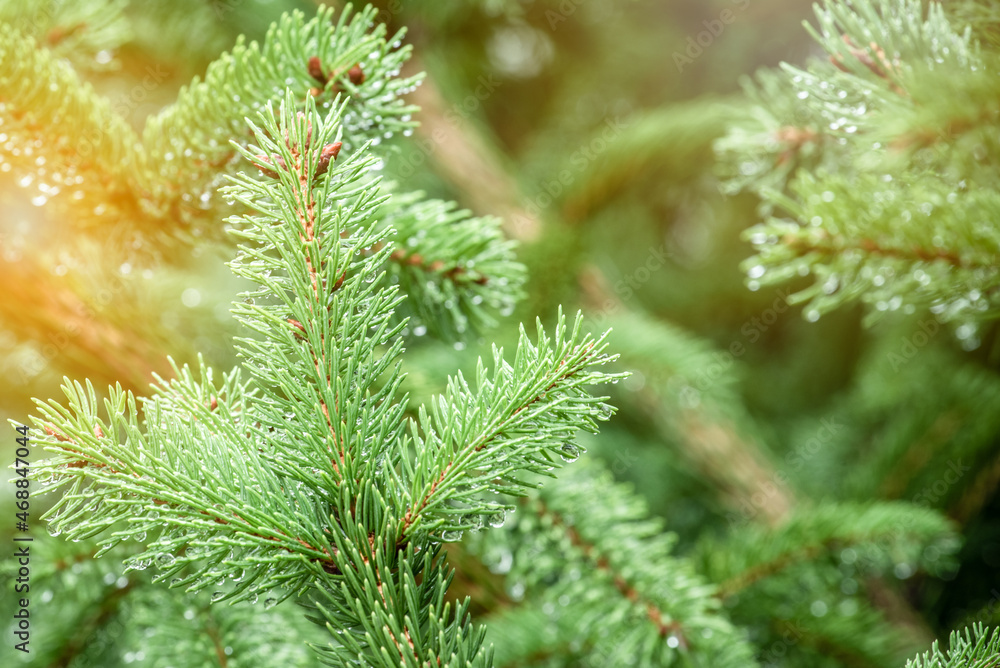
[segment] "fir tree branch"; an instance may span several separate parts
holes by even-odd
[[[380,225],[396,229],[398,244],[390,255],[387,278],[407,294],[408,298],[397,310],[397,318],[409,318],[409,328],[415,333],[428,333],[446,340],[459,340],[487,330],[496,324],[498,315],[509,315],[517,299],[521,297],[526,275],[525,267],[514,259],[513,242],[504,240],[498,219],[474,217],[467,211],[457,209],[454,203],[423,199],[423,192],[394,196],[382,209]]]
[[[979,623],[960,631],[955,631],[951,633],[948,650],[941,651],[939,644],[936,640],[930,650],[907,662],[905,668],[997,668],[1000,664],[1000,629],[996,628],[989,630]]]
[[[792,565],[816,561],[819,556],[833,550],[859,546],[874,555],[880,565],[893,557],[884,549],[867,550],[866,546],[891,541],[892,549],[900,553],[913,552],[915,563],[921,563],[924,545],[934,543],[941,554],[950,554],[958,545],[951,524],[936,512],[902,503],[884,503],[867,506],[846,504],[822,506],[793,514],[789,520],[777,528],[768,530],[755,526],[734,532],[726,541],[727,548],[708,540],[700,546],[698,557],[705,573],[719,585],[718,596],[723,598],[735,595],[763,579],[773,576]],[[924,562],[925,566],[936,569],[944,567],[941,562]]]
[[[158,533],[143,552],[126,560],[133,568],[144,569],[154,562],[163,572],[158,579],[176,576],[186,565],[205,560],[201,571],[176,580],[173,585],[201,589],[230,574],[243,580],[233,595],[245,598],[257,590],[288,582],[293,589],[303,586],[312,570],[335,569],[328,537],[316,522],[317,503],[272,474],[253,440],[231,431],[224,440],[200,423],[177,423],[175,415],[162,414],[156,399],[146,401],[146,422],[155,427],[140,433],[135,398],[116,387],[104,404],[110,421],[105,425],[96,415],[96,399],[92,386],[65,385],[68,409],[53,402],[41,405],[41,425],[46,426],[48,450],[58,455],[36,468],[42,480],[55,479],[45,490],[67,489],[46,515],[55,530],[77,539],[93,536],[122,521],[132,525],[105,538],[102,553],[127,538],[145,539],[148,531]],[[266,562],[253,557],[260,550],[270,554],[271,563],[285,562],[285,573],[274,573]]]
[[[719,604],[711,598],[712,588],[694,572],[689,563],[672,555],[674,536],[663,533],[660,521],[650,518],[645,504],[625,486],[613,483],[608,472],[589,459],[561,474],[558,480],[540,489],[537,498],[523,504],[506,530],[483,535],[476,547],[492,568],[509,569],[508,582],[530,601],[526,613],[530,617],[543,601],[552,625],[543,646],[554,646],[563,638],[578,647],[590,643],[585,657],[600,665],[629,665],[638,659],[646,665],[671,665],[678,661],[691,661],[693,665],[736,666],[752,665],[752,652],[741,636],[719,612]],[[517,608],[504,615],[518,615]],[[542,648],[532,642],[535,652]]]
[[[128,199],[130,179],[142,165],[141,154],[137,151],[138,136],[123,118],[114,113],[108,100],[98,96],[90,85],[82,81],[71,66],[8,23],[0,23],[0,79],[6,83],[1,97],[4,134],[18,146],[38,146],[38,151],[5,152],[1,160],[11,165],[13,173],[30,182],[34,181],[38,172],[38,158],[42,158],[46,169],[63,176],[63,195],[57,199],[68,205],[70,193],[79,192],[84,196],[72,202],[73,207],[105,210],[109,203]],[[48,198],[53,194],[49,191],[42,194]],[[93,214],[81,221],[93,220]]]
[[[850,3],[827,2],[815,9],[819,28],[806,27],[831,58],[803,69],[785,65],[782,72],[763,72],[749,95],[758,105],[751,118],[716,145],[726,164],[729,192],[750,189],[761,195],[766,222],[745,232],[758,254],[743,264],[751,289],[811,273],[816,282],[791,297],[796,302],[810,302],[804,314],[810,320],[853,300],[869,304],[869,323],[891,310],[929,309],[943,321],[956,321],[970,326],[993,319],[1000,290],[995,269],[1000,243],[996,230],[982,221],[992,220],[998,204],[990,184],[994,174],[969,152],[996,144],[995,56],[983,53],[968,31],[950,23],[942,4],[912,0],[862,0]]]
[[[93,386],[66,383],[67,405],[39,402],[45,445],[55,456],[34,469],[53,478],[46,491],[64,491],[46,517],[71,537],[90,537],[127,522],[103,541],[108,549],[129,536],[142,541],[155,532],[145,551],[127,561],[140,570],[154,561],[172,585],[198,590],[232,579],[236,584],[215,592],[213,600],[255,600],[258,592],[284,587],[284,597],[318,584],[327,601],[318,611],[342,633],[321,655],[338,665],[360,655],[374,665],[456,665],[490,661],[479,630],[472,628],[465,603],[454,608],[443,599],[451,574],[436,555],[445,532],[469,528],[468,518],[507,507],[481,498],[487,490],[521,493],[536,486],[522,478],[529,473],[548,474],[556,452],[573,459],[579,450],[570,442],[577,429],[591,430],[613,410],[583,388],[618,378],[595,370],[612,358],[603,354],[606,335],[594,340],[560,316],[551,339],[540,325],[537,345],[523,333],[512,366],[495,350],[492,377],[480,360],[476,396],[461,376],[413,422],[410,437],[403,437],[405,401],[396,403],[403,322],[393,322],[393,310],[404,297],[381,279],[392,252],[391,231],[374,223],[383,196],[368,175],[376,160],[362,149],[338,160],[343,105],[322,117],[311,99],[303,112],[290,92],[279,110],[264,109],[251,127],[256,145],[234,148],[262,171],[263,181],[237,175],[227,192],[251,212],[231,219],[242,242],[232,270],[259,285],[233,311],[257,336],[238,339],[248,381],[233,371],[217,387],[203,364],[199,379],[188,369],[175,367],[176,381],[161,381],[143,405],[145,430],[140,428],[136,399],[116,387],[105,402],[106,422],[99,418]]]
[[[367,140],[377,143],[386,135],[413,126],[408,117],[415,110],[399,97],[414,87],[420,76],[398,79],[399,70],[409,55],[409,47],[400,47],[402,32],[388,39],[384,26],[374,24],[375,12],[371,7],[355,14],[349,5],[334,22],[331,9],[322,9],[307,23],[301,13],[289,14],[271,28],[263,44],[241,42],[209,67],[203,82],[196,80],[182,91],[176,103],[147,121],[141,138],[62,61],[7,24],[0,30],[0,77],[9,82],[2,111],[5,130],[21,144],[41,144],[36,156],[13,159],[15,172],[33,180],[38,168],[35,161],[39,154],[47,158],[47,169],[71,175],[83,199],[59,198],[80,227],[99,221],[102,230],[112,221],[137,230],[161,246],[206,236],[221,237],[222,228],[215,225],[223,209],[213,197],[223,177],[239,164],[239,155],[228,143],[234,138],[249,139],[243,119],[257,110],[277,104],[286,89],[298,99],[316,99],[323,108],[331,108],[338,96],[348,104],[344,117],[353,151]],[[61,93],[52,96],[51,85]]]
[[[17,29],[51,51],[58,59],[68,59],[76,69],[103,71],[118,69],[121,63],[111,57],[112,52],[132,39],[133,32],[124,12],[127,3],[123,0],[90,0],[86,2],[72,2],[64,0],[41,0],[37,2],[25,3],[14,0],[4,0],[0,5],[0,21]]]
[[[79,656],[96,631],[102,627],[109,619],[119,613],[121,604],[137,585],[136,580],[131,580],[123,587],[107,587],[104,597],[98,602],[88,617],[78,621],[73,635],[63,646],[58,656],[49,664],[50,668],[68,668]]]
[[[263,428],[284,431],[288,416],[302,416],[311,426],[307,435],[291,438],[287,461],[274,463],[290,472],[295,465],[316,468],[317,457],[323,457],[323,479],[316,478],[317,492],[351,474],[345,470],[370,464],[359,458],[367,441],[382,449],[394,438],[404,406],[392,404],[399,380],[398,361],[403,344],[397,335],[405,323],[390,323],[391,312],[402,299],[395,288],[380,284],[381,266],[391,251],[383,241],[385,233],[371,225],[372,210],[378,205],[377,190],[365,187],[362,179],[375,161],[358,153],[337,165],[337,186],[343,206],[314,184],[315,178],[326,178],[323,153],[340,142],[313,136],[312,121],[301,117],[292,128],[279,129],[272,113],[264,130],[254,127],[264,158],[249,150],[239,149],[252,161],[280,167],[280,198],[265,184],[239,176],[230,192],[261,216],[238,219],[251,225],[236,234],[256,245],[245,244],[232,269],[262,286],[234,309],[238,319],[261,334],[263,339],[243,339],[240,346],[247,367],[273,410],[262,417]],[[371,397],[364,392],[388,371],[392,377]],[[279,141],[269,138],[279,132],[291,133]],[[274,365],[276,356],[287,364]],[[380,246],[378,251],[362,252]]]
[[[369,7],[355,14],[349,4],[335,22],[332,9],[323,8],[307,23],[300,12],[285,16],[270,29],[262,45],[241,43],[209,67],[203,82],[196,81],[182,92],[176,104],[149,121],[142,134],[149,161],[159,172],[149,184],[151,213],[162,216],[175,209],[186,219],[199,215],[178,199],[185,193],[197,200],[211,196],[219,182],[219,173],[239,160],[230,143],[234,137],[247,137],[243,118],[280,100],[282,89],[298,99],[315,98],[322,109],[331,109],[338,93],[347,104],[343,117],[350,152],[368,140],[378,144],[383,135],[412,126],[407,119],[416,108],[404,104],[399,96],[415,86],[420,77],[395,78],[411,49],[399,45],[403,32],[387,38],[385,26],[374,24],[375,10]]]
[[[757,284],[779,282],[806,271],[816,275],[813,285],[790,296],[790,302],[810,301],[805,315],[811,319],[850,300],[859,299],[872,306],[874,315],[900,309],[905,303],[931,309],[943,319],[989,318],[1000,291],[1000,273],[995,269],[1000,253],[1000,234],[980,222],[1000,209],[1000,200],[992,190],[973,186],[960,194],[936,177],[924,176],[907,186],[888,183],[874,175],[859,175],[849,179],[834,175],[818,178],[803,173],[790,185],[796,200],[774,194],[772,198],[796,219],[818,222],[807,226],[777,218],[747,231],[745,237],[756,245],[759,255],[744,262],[744,267]],[[912,187],[918,188],[925,203],[913,207]],[[874,206],[868,206],[868,198],[860,193],[878,191]]]
[[[685,650],[690,649],[690,644],[680,623],[676,620],[664,621],[664,612],[652,601],[647,599],[628,581],[624,575],[614,570],[606,556],[600,554],[596,546],[585,541],[573,526],[568,526],[560,515],[547,507],[545,503],[540,501],[538,505],[537,512],[540,518],[550,520],[553,526],[564,529],[571,544],[580,550],[586,558],[595,564],[598,569],[606,573],[622,596],[640,608],[644,608],[649,621],[656,627],[660,636],[665,637],[672,633],[677,639],[680,647]]]
[[[577,429],[596,430],[595,419],[608,419],[611,409],[582,390],[583,386],[615,379],[591,369],[614,358],[601,354],[606,347],[605,335],[595,341],[582,333],[579,316],[570,331],[561,313],[551,341],[538,321],[538,344],[533,346],[522,328],[513,366],[502,361],[502,350],[494,347],[494,370],[491,378],[480,361],[475,389],[460,375],[450,379],[447,393],[431,402],[431,413],[422,408],[410,434],[418,453],[412,469],[406,471],[411,480],[411,504],[402,521],[403,536],[422,530],[453,538],[456,532],[479,527],[486,515],[492,523],[501,523],[506,505],[482,499],[483,492],[521,495],[535,486],[521,478],[522,472],[546,474],[557,465],[555,454],[570,462],[578,456],[580,449],[569,440]]]

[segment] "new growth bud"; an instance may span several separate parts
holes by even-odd
[[[316,178],[321,176],[327,172],[331,161],[336,160],[342,146],[340,141],[325,145],[320,153],[315,173]]]

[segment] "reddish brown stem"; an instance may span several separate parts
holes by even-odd
[[[616,589],[628,600],[637,605],[645,608],[647,616],[656,627],[661,638],[673,633],[683,649],[689,649],[690,645],[685,635],[682,625],[676,620],[666,621],[663,612],[655,603],[644,596],[622,575],[616,571],[608,559],[600,553],[596,546],[586,541],[574,527],[566,523],[562,516],[552,510],[543,501],[537,501],[539,516],[548,516],[555,526],[563,528],[571,543],[577,548],[602,571],[609,575]]]

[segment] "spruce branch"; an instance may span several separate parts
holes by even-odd
[[[404,32],[388,37],[385,26],[374,22],[376,10],[370,6],[356,13],[348,4],[335,21],[332,8],[322,8],[308,22],[299,11],[285,16],[272,26],[262,44],[241,42],[209,67],[203,81],[196,81],[182,91],[176,103],[148,122],[142,134],[149,164],[159,170],[148,185],[150,213],[161,216],[178,207],[191,218],[190,205],[178,200],[179,194],[186,194],[195,201],[210,198],[219,182],[219,174],[240,161],[230,142],[234,138],[247,136],[244,118],[279,102],[286,90],[299,100],[314,98],[322,109],[331,109],[338,95],[347,104],[342,121],[347,132],[347,150],[353,151],[369,139],[376,145],[383,136],[412,126],[408,118],[416,108],[404,104],[400,96],[414,87],[420,77],[396,78],[402,65],[409,56],[410,47],[399,44]]]
[[[827,503],[814,508],[799,508],[779,527],[768,529],[752,526],[734,531],[723,540],[703,540],[694,553],[700,571],[719,586],[716,596],[724,600],[735,623],[756,628],[768,646],[768,638],[782,638],[782,629],[772,627],[776,622],[791,621],[796,633],[802,637],[804,655],[836,655],[848,662],[876,666],[898,661],[933,636],[886,582],[890,577],[907,578],[921,570],[935,575],[951,568],[958,545],[952,524],[939,513],[907,503],[841,504]]]
[[[39,175],[39,158],[47,171],[60,175],[63,185],[54,184],[55,193],[47,188],[43,193],[47,198],[65,192],[57,201],[68,202],[71,193],[79,192],[72,205],[92,209],[127,197],[129,180],[141,164],[137,134],[112,108],[108,100],[99,96],[90,84],[84,83],[70,65],[51,51],[39,47],[35,39],[19,30],[14,24],[0,23],[0,82],[4,82],[0,110],[5,135],[14,145],[37,147],[37,150],[4,151],[2,160],[25,184],[33,183]]]
[[[290,90],[278,110],[265,108],[250,125],[253,143],[233,148],[260,171],[261,179],[238,173],[225,192],[248,210],[230,219],[241,245],[230,269],[258,285],[235,303],[234,314],[253,334],[236,341],[244,364],[215,383],[213,370],[174,366],[175,380],[159,380],[150,398],[139,401],[119,387],[111,389],[101,418],[93,386],[65,382],[66,404],[38,401],[43,444],[54,456],[35,467],[47,481],[46,492],[63,492],[46,517],[72,539],[110,533],[101,541],[107,551],[129,537],[147,545],[126,561],[131,568],[159,567],[158,578],[192,591],[214,588],[213,600],[255,600],[260,592],[273,592],[273,602],[315,587],[323,593],[315,617],[334,632],[333,642],[320,655],[337,666],[361,655],[369,665],[465,665],[490,659],[467,614],[468,601],[455,607],[443,598],[452,573],[439,556],[440,543],[509,507],[487,498],[489,493],[522,494],[537,486],[530,474],[550,475],[559,455],[574,460],[580,449],[571,440],[578,429],[593,431],[613,410],[583,387],[618,379],[595,368],[608,361],[606,335],[596,338],[584,333],[580,316],[569,325],[561,313],[551,337],[538,322],[537,343],[523,333],[511,365],[495,347],[492,373],[480,360],[475,390],[460,375],[405,428],[406,398],[398,399],[404,321],[393,316],[404,295],[383,278],[394,251],[393,230],[375,221],[386,199],[369,174],[378,160],[363,147],[341,156],[344,101],[324,114],[310,97],[303,108]],[[503,255],[506,244],[489,234],[465,249],[488,256]]]
[[[140,138],[64,61],[10,24],[0,28],[0,79],[7,82],[1,116],[6,130],[19,144],[39,146],[39,152],[12,160],[15,173],[30,182],[38,176],[37,156],[45,158],[47,170],[63,172],[82,199],[59,198],[80,227],[96,222],[105,230],[111,220],[163,245],[203,237],[221,238],[221,227],[213,226],[224,208],[213,198],[224,177],[240,163],[240,156],[230,145],[230,139],[249,140],[244,117],[279,103],[286,89],[299,100],[315,99],[323,109],[331,108],[338,98],[348,104],[343,118],[350,135],[349,151],[369,140],[378,144],[384,136],[414,126],[409,118],[415,109],[400,98],[414,87],[421,77],[397,77],[411,49],[401,45],[402,32],[388,37],[385,26],[375,24],[376,10],[370,7],[356,13],[348,5],[334,21],[333,9],[323,8],[308,22],[300,12],[287,15],[272,26],[262,44],[240,42],[210,66],[204,77],[183,89],[176,102],[147,121]],[[311,73],[321,63],[326,83],[319,86]]]
[[[509,315],[521,295],[526,276],[525,267],[514,259],[514,242],[504,239],[499,219],[492,217],[472,217],[469,211],[457,209],[455,203],[424,199],[424,194],[418,192],[393,196],[383,207],[380,224],[394,229],[399,240],[396,249],[390,254],[387,278],[407,294],[408,298],[397,310],[397,317],[409,317],[409,326],[415,334],[428,334],[447,340],[460,340],[495,327],[498,315]]]
[[[949,648],[943,651],[939,647],[939,643],[935,641],[930,650],[907,662],[905,668],[996,668],[1000,664],[1000,629],[994,628],[990,630],[979,623],[961,631],[953,631],[949,640]]]
[[[121,645],[135,653],[142,652],[148,657],[167,657],[177,666],[233,666],[248,665],[263,668],[293,667],[304,668],[315,665],[315,657],[306,644],[321,640],[323,633],[303,615],[300,607],[291,602],[276,606],[272,601],[264,601],[264,606],[243,603],[235,605],[213,605],[206,595],[182,596],[158,586],[142,588],[131,601],[125,636]]]
[[[115,70],[121,63],[112,57],[113,52],[132,39],[133,32],[124,12],[127,3],[123,0],[90,0],[86,2],[72,2],[65,0],[42,0],[38,2],[26,3],[15,0],[4,0],[0,5],[0,22],[10,25],[48,49],[59,59],[68,59],[76,69],[102,71]]]
[[[819,28],[806,27],[829,55],[827,62],[814,62],[805,70],[785,64],[780,72],[762,72],[751,94],[757,104],[753,117],[717,143],[731,192],[748,189],[761,196],[764,221],[744,234],[758,253],[743,264],[751,289],[808,274],[814,277],[813,285],[792,295],[790,302],[809,302],[804,315],[810,320],[851,301],[867,304],[870,323],[891,311],[931,310],[942,321],[955,322],[968,347],[974,347],[978,325],[994,319],[1000,294],[996,267],[1000,238],[992,221],[998,202],[990,184],[995,175],[984,159],[985,147],[996,144],[995,56],[984,54],[968,29],[952,24],[942,4],[911,0],[860,0],[849,3],[827,2],[815,9]]]
[[[791,303],[808,302],[806,317],[812,319],[848,301],[859,300],[871,306],[871,319],[904,306],[928,309],[945,321],[991,318],[1000,289],[1000,274],[996,268],[1000,252],[1000,232],[984,222],[1000,211],[1000,199],[990,188],[970,187],[961,194],[935,176],[925,174],[904,185],[873,175],[859,175],[849,178],[834,174],[814,176],[803,172],[791,185],[792,198],[769,192],[768,196],[796,220],[820,221],[806,226],[779,216],[746,231],[744,237],[756,245],[759,255],[744,262],[744,268],[758,285],[778,283],[806,272],[816,276],[813,284],[789,297]],[[914,208],[911,190],[917,187],[923,202]],[[875,191],[874,203],[866,194]]]
[[[931,569],[937,573],[947,568],[958,544],[952,525],[937,512],[902,503],[883,503],[866,506],[855,504],[831,504],[795,513],[780,527],[768,529],[754,525],[734,532],[722,547],[714,541],[705,541],[699,548],[697,557],[705,574],[713,581],[719,583],[719,596],[724,598],[735,595],[767,577],[771,577],[796,564],[817,561],[820,556],[850,547],[872,557],[867,566],[871,574],[879,573],[887,566],[901,561]],[[933,561],[923,558],[925,552],[938,555]],[[924,549],[933,545],[932,553]]]
[[[375,160],[359,151],[342,161],[330,172],[327,148],[340,143],[318,130],[313,138],[312,120],[301,115],[296,122],[279,130],[273,112],[267,112],[268,125],[263,129],[254,128],[261,146],[240,151],[253,162],[262,151],[278,171],[278,184],[237,177],[228,192],[261,216],[234,218],[233,222],[250,223],[234,233],[247,242],[232,265],[233,271],[261,285],[259,290],[247,293],[233,311],[238,319],[262,337],[241,339],[239,346],[247,367],[272,410],[261,419],[262,429],[286,430],[288,418],[300,418],[310,429],[289,439],[291,446],[282,467],[306,466],[315,470],[318,456],[323,460],[321,487],[351,474],[347,470],[385,456],[384,444],[394,440],[405,405],[392,403],[399,382],[398,359],[403,347],[398,334],[405,323],[390,321],[393,310],[403,298],[396,287],[382,285],[382,265],[391,251],[384,243],[384,233],[372,226],[372,212],[381,200],[377,190],[363,181]],[[339,202],[314,182],[335,173]],[[377,390],[372,387],[387,371],[392,377]]]
[[[403,533],[409,535],[419,530],[436,533],[447,539],[458,537],[464,529],[479,528],[485,518],[495,525],[502,523],[507,504],[483,499],[484,493],[522,495],[536,485],[522,478],[525,472],[547,475],[561,460],[574,461],[581,449],[571,441],[576,429],[596,432],[596,420],[609,418],[613,409],[587,393],[582,387],[621,378],[598,372],[593,368],[616,358],[602,354],[607,345],[605,336],[595,340],[582,332],[582,319],[578,317],[570,331],[561,311],[551,340],[539,321],[537,345],[532,343],[522,326],[513,365],[503,362],[503,351],[495,346],[492,376],[480,359],[474,387],[461,374],[449,379],[448,392],[432,401],[430,411],[422,408],[410,434],[418,455],[405,474],[411,481],[411,503],[403,520]]]
[[[713,587],[695,572],[691,563],[672,554],[676,537],[663,531],[661,522],[651,517],[645,503],[625,485],[614,483],[609,472],[592,460],[584,460],[538,491],[536,498],[525,501],[503,531],[486,533],[474,544],[490,568],[507,574],[510,589],[526,599],[525,615],[537,621],[538,606],[547,618],[546,635],[527,645],[512,643],[501,650],[509,664],[517,646],[541,653],[564,642],[583,652],[583,658],[602,666],[632,665],[637,659],[644,665],[666,665],[753,666],[752,649],[743,637],[726,619],[718,602],[712,598]],[[502,613],[500,633],[517,633],[519,607]]]

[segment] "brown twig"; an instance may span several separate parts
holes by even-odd
[[[543,502],[538,499],[537,504],[539,516],[548,516],[555,526],[563,528],[571,543],[582,551],[585,557],[595,564],[598,569],[606,573],[622,596],[637,606],[645,609],[647,617],[656,627],[660,636],[665,637],[670,634],[674,634],[683,649],[690,649],[690,644],[680,622],[676,620],[666,621],[664,612],[655,603],[640,592],[620,573],[614,567],[606,556],[602,555],[595,545],[585,540],[575,527],[568,524],[560,514],[552,510]]]

